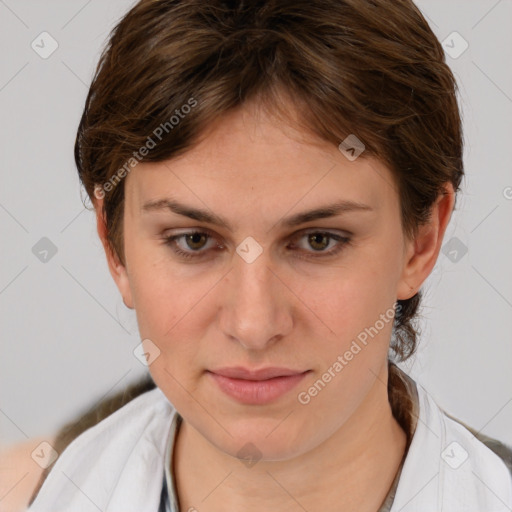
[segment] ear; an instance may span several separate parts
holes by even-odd
[[[103,198],[100,193],[98,197],[93,198],[93,203],[96,214],[97,230],[103,246],[106,256],[109,270],[120,292],[126,307],[134,310],[133,300],[127,270],[125,266],[120,260],[116,252],[107,238],[107,230],[106,219],[103,210]]]
[[[418,232],[414,240],[407,240],[404,252],[404,265],[402,275],[399,281],[397,291],[397,299],[402,300],[408,299],[415,295],[432,270],[437,260],[447,226],[451,217],[455,201],[455,195],[452,183],[447,183],[432,208],[430,220],[419,227]]]

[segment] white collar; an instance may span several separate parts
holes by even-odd
[[[464,427],[444,413],[421,385],[417,384],[419,403],[419,416],[415,432],[402,471],[391,512],[430,512],[434,511],[459,512],[510,512],[512,508],[512,481],[510,473],[504,462]]]
[[[158,387],[137,397],[105,419],[76,438],[60,456],[42,486],[35,500],[28,510],[34,512],[156,512],[159,506],[164,472],[164,452],[171,423],[176,411]]]

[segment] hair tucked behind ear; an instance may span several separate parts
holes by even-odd
[[[393,333],[390,348],[393,352],[395,362],[403,362],[415,353],[417,346],[417,339],[420,333],[417,323],[418,308],[421,302],[422,292],[418,291],[414,296],[406,300],[398,300],[397,312],[395,317]]]

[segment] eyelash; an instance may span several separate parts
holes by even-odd
[[[305,256],[299,255],[295,256],[301,259],[308,259],[327,258],[337,255],[343,248],[351,243],[351,239],[348,237],[339,235],[326,231],[308,231],[308,232],[295,236],[292,240],[300,239],[307,236],[319,234],[327,236],[329,241],[334,240],[339,243],[332,249],[328,251],[320,251],[315,255]],[[212,234],[205,230],[204,231],[196,230],[174,235],[164,237],[164,243],[169,246],[180,257],[184,259],[189,260],[196,258],[202,258],[205,253],[210,252],[201,250],[197,251],[189,252],[184,251],[176,246],[176,240],[195,234],[206,235],[209,239],[214,238]],[[223,248],[223,246],[217,246],[217,248]]]

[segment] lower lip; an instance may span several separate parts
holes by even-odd
[[[295,387],[305,376],[308,372],[286,376],[277,377],[265,380],[258,381],[230,378],[210,372],[207,373],[214,379],[222,391],[239,402],[250,405],[259,405],[266,404],[280,397]]]

